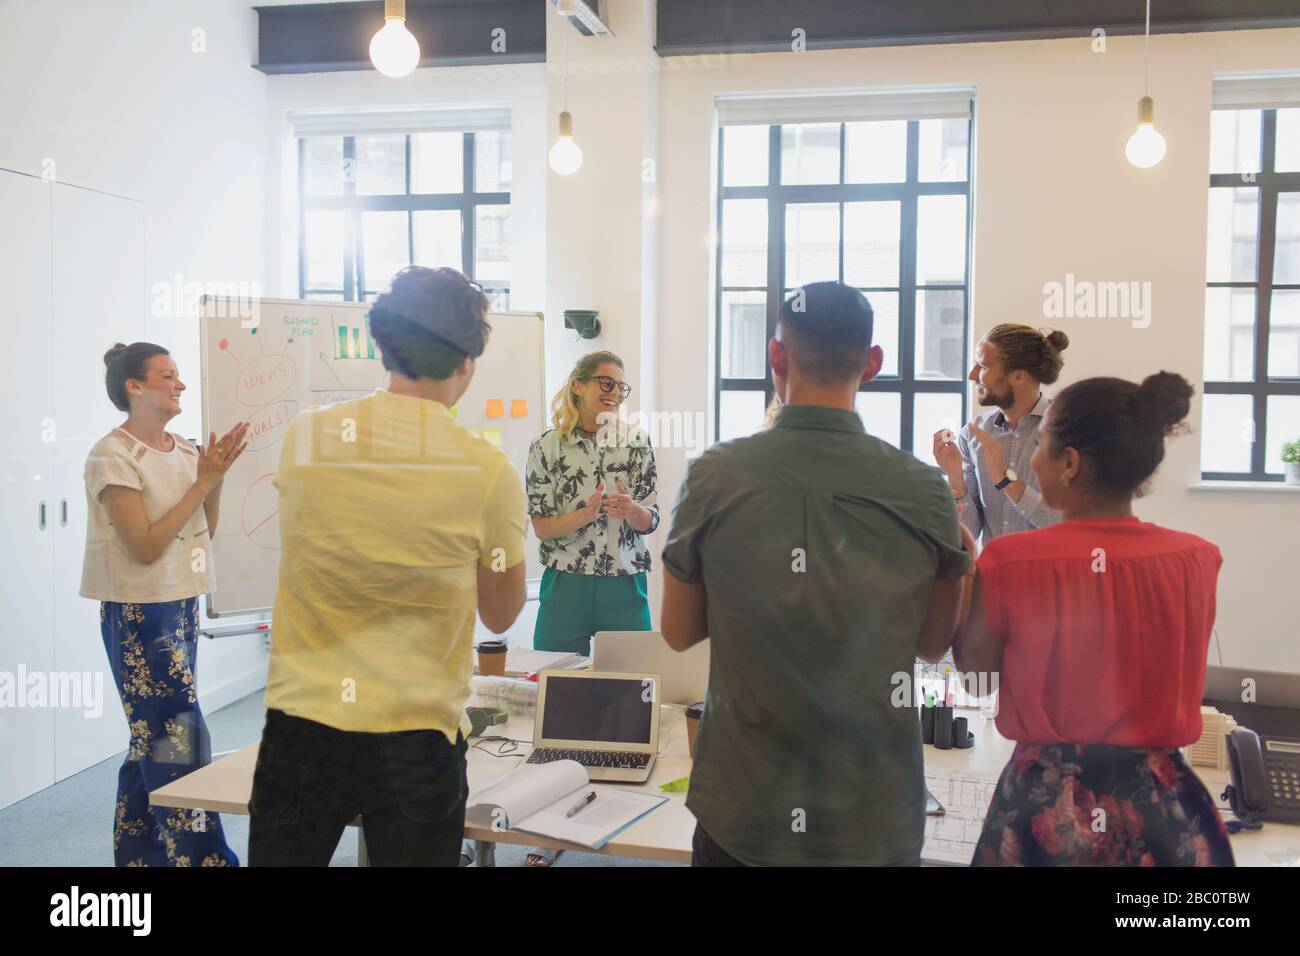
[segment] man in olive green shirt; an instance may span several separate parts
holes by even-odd
[[[666,641],[678,651],[711,637],[709,687],[686,804],[696,817],[695,865],[915,865],[920,861],[925,803],[919,723],[910,695],[915,658],[938,659],[952,643],[969,560],[950,493],[938,470],[866,433],[853,405],[857,387],[878,373],[884,352],[871,344],[872,312],[862,293],[837,283],[816,283],[797,291],[784,305],[768,353],[782,407],[771,430],[713,447],[693,463],[680,491],[663,560],[667,570],[661,625]],[[898,707],[899,674],[907,683],[907,704]]]

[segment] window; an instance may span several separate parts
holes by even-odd
[[[397,271],[410,264],[456,267],[481,285],[496,309],[509,308],[511,147],[508,130],[474,132],[444,131],[409,133],[383,131],[364,135],[306,135],[299,138],[300,225],[299,230],[299,284],[301,297],[373,301]]]
[[[1211,119],[1211,161],[1207,234],[1204,384],[1201,469],[1204,480],[1282,480],[1282,443],[1300,438],[1300,108],[1264,109],[1214,109]]]
[[[971,123],[969,114],[954,118],[723,125],[720,133],[717,279],[716,436],[723,441],[752,433],[760,424],[774,387],[765,351],[783,299],[797,286],[821,280],[839,280],[862,290],[874,311],[874,340],[886,353],[880,376],[861,387],[856,405],[869,432],[932,463],[930,435],[941,427],[958,427],[965,419],[968,323],[969,150]]]

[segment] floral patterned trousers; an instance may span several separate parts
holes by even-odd
[[[1133,748],[1093,744],[1018,744],[998,782],[971,865],[979,866],[1234,866],[1234,860],[1224,824],[1213,799],[1178,750]]]
[[[198,625],[198,597],[171,602],[135,604],[102,601],[100,612],[102,637],[130,731],[130,746],[119,772],[113,839],[116,866],[238,866],[238,859],[226,842],[218,814],[204,811],[149,806],[148,793],[211,762],[209,734],[197,703],[195,672]]]

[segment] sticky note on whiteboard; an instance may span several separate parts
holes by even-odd
[[[526,399],[515,399],[511,401],[511,417],[516,418],[523,418],[528,416],[528,403]]]
[[[504,399],[487,399],[486,414],[488,418],[496,418],[505,416]]]
[[[488,443],[498,447],[502,447],[502,437],[499,429],[484,429],[482,436]]]

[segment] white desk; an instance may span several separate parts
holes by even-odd
[[[686,793],[668,793],[668,801],[612,839],[598,852],[578,845],[520,833],[494,831],[487,827],[465,826],[465,837],[479,843],[479,861],[487,866],[492,864],[492,848],[495,843],[568,849],[619,856],[689,863],[695,820],[685,806]],[[150,805],[247,815],[259,746],[256,742],[150,793]],[[524,740],[513,756],[496,757],[474,746],[479,738],[471,739],[467,762],[468,785],[472,794],[498,781],[524,761],[531,747],[533,718],[514,717],[506,724],[490,728],[491,735]],[[624,785],[627,789],[658,794],[661,785],[690,774],[683,708],[667,706],[662,712],[660,726],[660,752],[649,782],[639,785]],[[599,790],[620,785],[593,783],[593,788]],[[481,745],[496,751],[495,741]],[[364,842],[359,857],[364,860]]]
[[[151,793],[151,805],[247,815],[258,745],[254,743]],[[673,793],[666,803],[614,838],[598,852],[609,855],[689,863],[695,819],[685,807],[685,793]],[[1001,771],[1015,746],[997,733],[993,720],[982,718],[976,710],[962,710],[957,716],[967,716],[976,739],[974,749],[941,751],[929,746],[924,748],[926,771]],[[1238,866],[1300,865],[1300,826],[1266,823],[1261,831],[1235,833],[1231,841]],[[681,708],[666,707],[661,718],[660,755],[649,783],[625,788],[659,794],[659,785],[689,775],[691,766],[686,744],[684,718]],[[491,865],[493,843],[554,847],[591,852],[588,848],[524,834],[466,826],[465,837],[479,842],[481,863]],[[523,762],[523,757],[496,757],[470,747],[467,769],[471,794],[491,784]],[[531,742],[532,718],[513,718],[505,725],[490,729],[496,734]],[[1228,780],[1228,773],[1195,768],[1219,804],[1219,796]],[[921,857],[924,863],[951,862],[928,844]],[[518,749],[525,757],[530,746],[527,742]],[[598,789],[619,785],[592,784]],[[1225,818],[1231,816],[1221,804]]]

